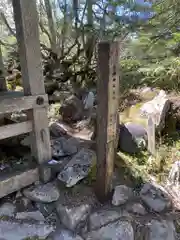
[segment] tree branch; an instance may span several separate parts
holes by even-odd
[[[0,16],[2,20],[8,29],[11,34],[15,37],[16,37],[16,33],[15,32],[11,27],[8,22],[3,12],[1,10],[0,15]]]

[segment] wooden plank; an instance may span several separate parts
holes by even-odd
[[[4,98],[3,99],[1,95],[0,97],[0,113],[9,113],[17,111],[27,110],[35,108],[39,108],[41,107],[48,106],[48,96],[46,95],[39,95],[37,96],[26,96],[15,98]],[[41,104],[38,103],[40,102]],[[2,98],[2,101],[1,99]]]
[[[20,60],[24,91],[24,95],[32,95],[45,94],[44,79],[43,80],[41,57],[39,37],[38,24],[38,16],[36,8],[36,0],[12,0],[13,4],[15,23],[16,27],[17,41],[19,45]],[[33,120],[32,144],[31,148],[32,150],[32,154],[37,160],[41,164],[45,163],[51,159],[51,153],[50,138],[48,126],[47,108],[43,107],[38,109],[29,110],[28,115],[29,119]],[[42,170],[40,175],[41,181],[48,181],[49,173],[40,168]]]
[[[1,44],[0,46],[0,72],[1,70],[0,75],[0,91],[7,91],[6,79],[5,78],[5,70],[3,60],[2,51]]]
[[[155,124],[152,117],[150,116],[149,115],[147,127],[148,143],[148,151],[153,155],[155,155],[156,151],[155,146]]]
[[[8,99],[6,98],[12,98],[23,97],[24,95],[25,94],[21,91],[4,91],[0,92],[0,100],[1,102],[4,98]]]
[[[33,128],[32,127],[32,121],[27,121],[25,122],[24,122],[12,124],[5,125],[0,127],[0,140],[11,137],[20,135],[22,134],[31,132]]]
[[[29,169],[23,172],[18,172],[20,173],[15,172],[14,174],[3,176],[1,174],[0,179],[0,198],[17,191],[20,190],[20,189],[30,185],[37,181],[39,179],[38,168],[34,168],[36,169]]]
[[[117,131],[118,109],[119,81],[119,48],[118,43],[101,42],[98,47],[98,71],[97,94],[97,99],[98,103],[97,112],[97,172],[96,195],[100,201],[104,201],[108,196],[111,193],[112,179],[114,168],[114,158],[116,150],[117,144]]]

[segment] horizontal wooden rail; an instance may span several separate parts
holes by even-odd
[[[20,134],[28,133],[32,131],[32,121],[28,121],[24,122],[18,123],[6,125],[0,127],[0,140],[15,136],[22,135]]]
[[[5,176],[0,176],[0,198],[1,198],[16,191],[20,190],[20,189],[30,185],[38,180],[39,180],[39,175],[38,168],[34,168],[36,169],[29,169],[25,171],[19,172],[20,173],[15,172],[14,174]]]
[[[12,97],[9,96],[11,95],[7,95],[8,97],[0,95],[0,114],[11,113],[17,111],[27,110],[37,108],[41,108],[47,106],[48,106],[48,97],[45,93],[44,95],[40,95],[26,96],[16,97],[12,95]]]

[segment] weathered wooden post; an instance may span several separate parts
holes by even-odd
[[[102,201],[106,200],[111,192],[112,184],[112,179],[114,168],[114,161],[116,149],[117,131],[118,107],[119,85],[119,44],[116,42],[101,42],[98,46],[98,70],[97,93],[97,99],[98,103],[97,112],[97,173],[96,180],[97,178],[96,187],[96,194],[99,200]]]
[[[40,95],[45,95],[44,81],[42,71],[41,57],[39,36],[38,25],[38,15],[36,9],[36,0],[12,0],[13,5],[17,39],[19,50],[20,59],[22,76],[23,79],[24,95],[29,96],[29,95],[36,96]],[[41,167],[43,164],[51,159],[51,154],[50,139],[48,125],[47,111],[47,107],[43,107],[44,103],[44,98],[38,97],[35,103],[42,107],[32,109],[28,111],[29,120],[32,120],[33,124],[32,141],[32,154],[37,160],[40,165],[40,177],[42,181],[48,181],[49,176],[49,172],[45,172],[45,168]]]
[[[5,72],[3,60],[2,51],[1,44],[0,47],[0,91],[6,91],[7,89],[5,76]]]
[[[154,120],[151,115],[150,117],[149,115],[148,120],[147,128],[148,142],[148,151],[154,156],[156,152],[155,147],[155,125]]]

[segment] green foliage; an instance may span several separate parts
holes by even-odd
[[[142,74],[137,70],[139,69],[141,65],[140,61],[139,61],[135,59],[123,59],[125,60],[121,60],[120,63],[122,75],[121,76],[121,82],[120,86],[121,88],[121,92],[122,92],[130,88],[133,88],[138,86],[140,82],[138,81],[142,78]]]
[[[180,73],[179,67],[180,61],[180,31],[179,27],[180,13],[180,6],[177,0],[169,1],[171,0],[162,0],[157,2],[153,5],[153,9],[156,15],[150,20],[144,24],[141,24],[140,28],[136,32],[136,37],[132,38],[128,43],[126,52],[127,52],[126,56],[127,60],[121,61],[122,77],[122,83],[126,89],[132,88],[143,84],[149,85],[149,86],[162,88],[166,90],[180,90],[180,81],[179,83]]]

